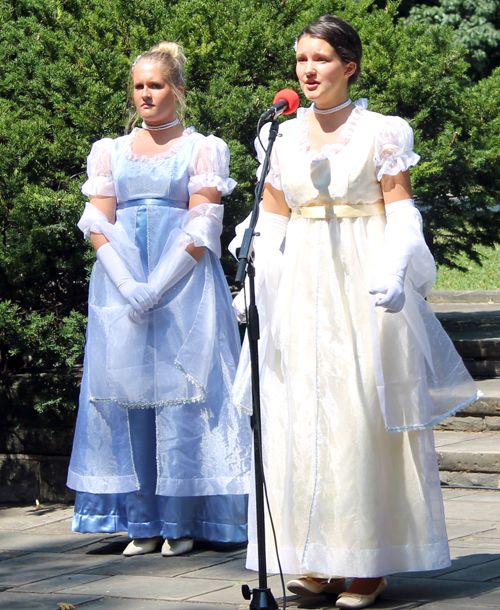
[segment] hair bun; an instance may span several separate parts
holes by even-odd
[[[174,42],[162,41],[151,49],[148,53],[163,53],[170,56],[174,59],[180,64],[181,68],[185,66],[186,60],[181,46]]]

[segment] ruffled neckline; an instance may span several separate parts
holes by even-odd
[[[333,144],[325,144],[320,151],[311,148],[309,140],[309,127],[307,117],[312,111],[312,107],[304,108],[299,108],[297,112],[297,118],[299,121],[299,149],[301,153],[309,157],[313,160],[325,159],[337,154],[343,150],[347,145],[355,131],[358,124],[368,106],[368,100],[364,98],[354,101],[354,107],[352,111],[340,132],[338,140]]]
[[[192,125],[184,130],[181,136],[176,143],[164,152],[158,153],[151,157],[144,155],[140,155],[133,153],[132,148],[133,141],[137,134],[142,129],[135,127],[126,139],[126,144],[124,153],[126,158],[133,161],[148,163],[155,162],[167,159],[173,156],[179,152],[186,142],[187,138],[196,132],[196,130]]]

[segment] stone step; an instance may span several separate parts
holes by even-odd
[[[475,380],[483,395],[480,399],[465,408],[454,416],[447,419],[436,426],[435,430],[462,432],[500,432],[500,379],[487,379],[483,380]]]
[[[483,432],[477,433],[463,432],[437,431],[434,436],[442,485],[457,486],[488,487],[500,489],[500,432]]]
[[[444,291],[434,290],[427,296],[427,301],[431,304],[436,304],[440,303],[449,304],[455,303],[462,304],[491,304],[496,303],[500,304],[500,291],[481,290],[475,291]]]
[[[453,342],[469,371],[475,377],[481,377],[485,378],[500,377],[500,291],[478,291],[465,293],[452,293],[448,298],[456,299],[451,302],[444,301],[439,293],[430,293],[428,300],[441,323]],[[467,301],[466,298],[485,301],[481,303]],[[480,295],[472,297],[473,294]]]

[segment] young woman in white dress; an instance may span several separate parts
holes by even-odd
[[[246,518],[251,434],[248,417],[237,410],[231,399],[232,384],[241,347],[231,297],[219,260],[223,209],[220,196],[230,193],[236,184],[229,176],[229,149],[221,139],[184,128],[175,116],[184,103],[183,53],[177,44],[164,42],[137,59],[132,69],[134,103],[143,123],[126,136],[96,141],[88,158],[88,180],[81,190],[91,198],[78,225],[98,253],[89,287],[89,316],[79,411],[67,485],[77,491],[73,529],[80,532],[127,532],[132,540],[123,553],[129,556],[154,551],[163,540],[162,555],[174,555],[190,551],[194,539],[231,543],[246,541]]]
[[[435,265],[423,238],[420,215],[414,204],[408,169],[420,159],[413,151],[413,132],[405,120],[368,111],[366,100],[350,101],[348,89],[360,73],[361,41],[352,27],[340,18],[324,16],[299,34],[296,51],[296,72],[301,88],[313,105],[297,112],[297,118],[281,123],[267,176],[255,247],[259,311],[261,315],[261,392],[265,475],[283,572],[303,576],[288,583],[289,590],[300,595],[338,594],[337,607],[363,608],[372,604],[387,585],[384,576],[397,572],[441,569],[450,564],[439,476],[431,425],[475,399],[478,390],[424,298],[435,281]],[[248,358],[244,352],[237,375],[238,403],[249,409]],[[257,570],[257,544],[251,497],[247,567]],[[266,530],[269,571],[278,571],[269,523]],[[244,315],[243,292],[234,301],[239,315]],[[268,129],[262,128],[261,139],[266,146]],[[354,577],[346,593],[344,577]],[[263,149],[256,144],[261,162]]]

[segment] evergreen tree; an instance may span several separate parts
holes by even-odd
[[[253,143],[258,116],[271,103],[275,92],[287,86],[300,91],[295,78],[293,40],[303,27],[325,12],[347,18],[360,33],[365,49],[361,78],[351,95],[369,97],[370,109],[407,118],[415,130],[416,150],[423,158],[412,174],[417,200],[423,211],[427,238],[439,262],[453,265],[457,251],[476,259],[475,246],[498,240],[498,216],[493,211],[498,191],[499,120],[496,99],[500,75],[496,72],[473,87],[467,87],[467,55],[464,46],[455,46],[451,29],[437,25],[431,28],[418,20],[406,23],[399,17],[397,2],[378,8],[369,1],[325,0],[5,0],[0,5],[0,58],[3,68],[0,98],[0,392],[13,396],[14,373],[24,373],[22,384],[17,386],[20,409],[29,406],[28,396],[47,417],[55,417],[76,404],[77,379],[72,373],[81,363],[85,324],[88,272],[96,257],[75,226],[86,200],[79,190],[85,178],[85,159],[95,139],[122,135],[129,115],[126,90],[133,58],[161,40],[176,40],[184,46],[187,58],[187,124],[193,124],[201,133],[218,135],[227,141],[232,152],[231,172],[240,185],[226,201],[223,246],[231,238],[234,225],[248,213],[253,197],[256,164]],[[230,281],[235,267],[227,254],[222,259]]]
[[[492,70],[500,65],[500,3],[496,0],[441,0],[436,4],[419,4],[411,9],[409,16],[409,21],[420,21],[428,25],[448,26],[454,29],[453,42],[458,45],[462,44],[468,51],[468,59],[471,65],[469,73],[474,80],[489,75]]]

